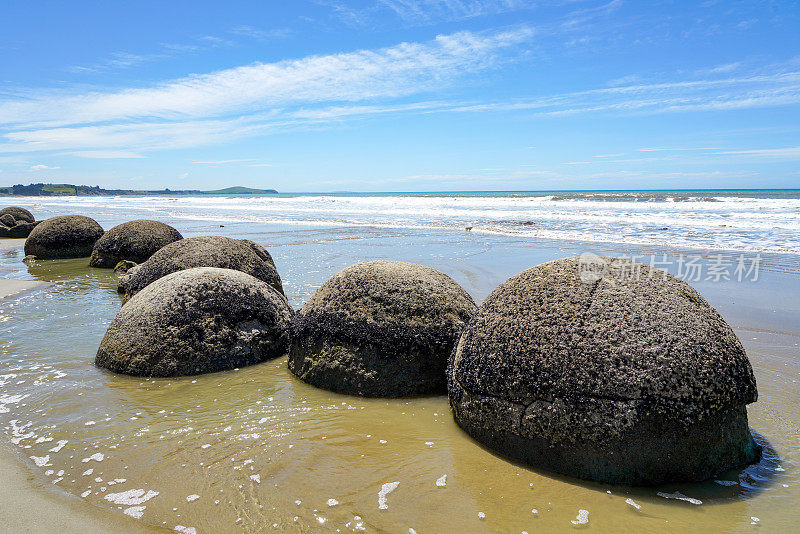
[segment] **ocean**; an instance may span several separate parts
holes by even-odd
[[[800,254],[800,190],[689,190],[685,191],[591,191],[507,192],[283,194],[262,196],[48,197],[14,198],[15,202],[23,203],[46,215],[63,213],[68,210],[103,218],[121,214],[157,218],[320,227],[327,226],[433,230],[460,230],[525,238],[657,246],[661,247]]]

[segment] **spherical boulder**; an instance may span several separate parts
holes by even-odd
[[[448,357],[462,330],[478,308],[467,292],[448,276],[434,269],[416,264],[394,261],[371,261],[353,265],[344,269],[323,284],[295,316],[292,326],[292,343],[289,356],[289,369],[302,380],[314,386],[348,394],[372,397],[392,397],[444,393],[446,389],[446,370]]]
[[[41,222],[30,233],[24,247],[26,255],[35,255],[39,259],[54,259],[86,257],[90,256],[95,243],[104,233],[102,227],[94,220],[88,217],[77,215],[67,215],[54,217]]]
[[[752,367],[739,340],[721,316],[688,284],[658,269],[628,260],[594,256],[562,259],[531,268],[505,281],[486,299],[460,339],[448,368],[449,398],[456,422],[471,436],[489,448],[514,459],[563,474],[603,482],[642,485],[706,479],[725,470],[757,461],[761,453],[748,428],[746,406],[758,398]]]
[[[267,283],[283,295],[282,282],[271,257],[266,250],[251,241],[218,236],[199,236],[175,241],[157,251],[146,261],[132,268],[119,280],[118,292],[123,294],[126,301],[149,284],[162,277],[174,272],[195,267],[214,267],[230,269],[245,272]]]
[[[96,356],[95,364],[115,372],[138,376],[178,376],[213,372],[256,364],[285,354],[288,349],[292,311],[285,298],[269,285],[243,272],[227,269],[201,267],[178,271],[158,279],[136,294],[115,316],[102,340]]]
[[[131,261],[137,263],[142,263],[164,246],[184,238],[176,229],[160,221],[140,219],[124,223],[114,227],[108,231],[96,242],[90,258],[90,267],[113,268],[121,261]]]
[[[22,221],[31,223],[35,222],[35,219],[31,212],[26,209],[20,207],[14,206],[10,206],[12,207],[7,207],[0,210],[0,217],[1,217],[7,214],[11,215],[15,221]]]

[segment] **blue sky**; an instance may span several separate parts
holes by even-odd
[[[1,2],[0,7],[0,183],[61,182],[124,188],[212,188],[241,185],[291,191],[368,191],[751,188],[800,187],[800,7],[796,1],[655,1],[397,0],[261,2],[139,1],[133,2]]]

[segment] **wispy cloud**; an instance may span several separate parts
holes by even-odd
[[[650,84],[637,77],[622,85],[522,99],[499,101],[429,100],[429,93],[447,88],[500,65],[520,52],[519,45],[531,40],[535,33],[528,26],[522,26],[493,32],[462,32],[439,36],[428,42],[409,42],[378,49],[308,57],[271,63],[259,63],[178,79],[147,87],[111,91],[73,92],[21,92],[0,101],[0,153],[34,153],[60,151],[87,158],[135,158],[152,151],[219,144],[244,138],[296,129],[319,128],[383,115],[449,113],[504,113],[527,118],[566,117],[589,114],[606,114],[613,117],[684,112],[716,112],[800,104],[800,72],[795,64],[775,65],[745,73],[724,77],[727,69],[711,68],[703,79],[683,73],[688,78]],[[200,165],[219,165],[247,160],[196,161]],[[638,149],[643,152],[680,149],[655,147]]]
[[[592,113],[639,114],[735,110],[800,104],[800,71],[719,79],[692,80],[663,83],[628,85],[568,93],[541,98],[508,102],[483,103],[452,108],[451,111],[530,111],[541,116],[563,116]]]
[[[715,152],[713,153],[717,155],[742,156],[762,158],[788,159],[791,160],[800,160],[800,146],[794,147],[761,149],[739,150],[730,150]]]
[[[0,151],[34,151],[59,149],[170,148],[219,141],[221,136],[251,135],[287,121],[317,121],[325,117],[311,117],[308,109],[286,109],[336,102],[352,102],[402,97],[445,87],[460,77],[493,67],[499,60],[499,53],[530,38],[531,32],[526,26],[493,33],[462,32],[438,36],[430,42],[403,43],[387,48],[305,58],[266,64],[259,63],[180,79],[154,86],[113,92],[21,94],[16,98],[0,102],[0,125],[5,125],[7,145],[0,144]]]
[[[457,20],[533,8],[537,5],[533,1],[519,0],[379,0],[378,4],[389,9],[406,22],[415,23],[429,23],[435,21],[443,21]]]
[[[161,43],[155,52],[145,53],[133,53],[125,51],[114,52],[108,58],[89,64],[68,66],[67,71],[78,74],[91,72],[96,73],[119,69],[126,69],[153,62],[176,57],[184,54],[222,47],[232,46],[234,42],[228,39],[210,35],[199,36],[193,43]],[[231,33],[245,35],[234,28]]]
[[[273,29],[267,30],[259,29],[249,25],[240,25],[231,29],[232,34],[243,36],[258,40],[272,40],[285,38],[291,34],[291,30],[287,28]]]
[[[30,167],[30,170],[34,171],[51,170],[55,170],[61,168],[57,166],[50,166],[42,164],[38,164]]]
[[[87,159],[133,159],[144,158],[145,156],[136,152],[125,150],[82,150],[84,151],[71,152],[70,155]]]

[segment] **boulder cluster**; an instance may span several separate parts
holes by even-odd
[[[27,238],[38,223],[29,211],[20,207],[13,206],[4,208],[0,212],[0,237],[11,238]]]
[[[744,348],[726,321],[690,285],[664,272],[629,260],[596,257],[588,277],[580,258],[566,258],[534,267],[506,280],[478,307],[468,293],[447,275],[429,267],[398,261],[370,261],[348,266],[323,284],[296,314],[288,303],[275,263],[267,250],[252,241],[218,236],[183,237],[176,229],[158,221],[134,220],[105,231],[89,217],[73,215],[50,218],[35,226],[25,243],[25,253],[43,259],[90,257],[90,266],[116,268],[123,303],[97,350],[96,364],[113,372],[149,377],[179,376],[221,371],[259,363],[288,354],[288,369],[303,382],[338,393],[371,397],[403,397],[447,393],[455,422],[476,441],[508,458],[565,475],[610,483],[646,485],[707,479],[726,470],[757,461],[762,451],[749,430],[746,406],[758,399],[755,378]],[[33,215],[19,207],[0,211],[0,223],[22,220],[33,225]]]

